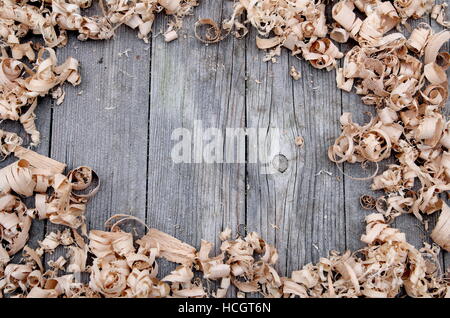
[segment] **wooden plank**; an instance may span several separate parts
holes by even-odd
[[[249,230],[258,232],[278,249],[280,262],[277,267],[281,274],[285,274],[325,255],[332,249],[344,250],[345,246],[345,232],[343,218],[343,191],[342,180],[336,179],[337,173],[336,167],[327,160],[327,149],[332,139],[338,132],[337,118],[341,112],[340,97],[333,82],[333,73],[315,70],[304,61],[299,61],[289,56],[288,51],[283,51],[276,64],[262,62],[264,54],[255,47],[255,31],[253,30],[247,38],[247,70],[248,74],[247,109],[247,127],[280,128],[282,132],[280,140],[280,154],[274,153],[270,161],[279,159],[281,154],[286,160],[286,165],[276,174],[262,174],[260,164],[248,164],[247,226]],[[293,81],[289,75],[289,69],[292,64],[302,72],[303,78],[299,81]],[[302,149],[294,144],[296,136],[302,136],[306,142]],[[249,150],[254,146],[260,146],[268,136],[258,139],[258,145],[249,144]],[[331,176],[324,171],[331,172]]]
[[[406,235],[408,242],[419,248],[423,246],[423,242],[431,243],[430,233],[425,230],[423,225],[417,218],[412,215],[403,215],[395,219],[393,226],[394,226],[404,232]],[[416,19],[418,20],[411,19],[410,22],[412,28],[416,27],[423,22],[430,23],[430,18],[428,15],[422,19]],[[430,222],[431,228],[435,227],[434,226],[435,220],[435,215],[427,218]],[[409,36],[409,32],[405,35]],[[394,160],[391,161],[394,162]]]
[[[346,201],[347,242],[350,249],[356,249],[363,246],[359,239],[364,230],[364,216],[373,211],[366,211],[359,206],[359,196],[367,194],[377,197],[383,195],[383,192],[370,190],[371,180],[363,181],[350,180],[347,176],[344,180],[345,185]],[[423,242],[432,242],[429,235],[430,231],[425,231],[423,226],[413,215],[402,215],[394,221],[393,226],[406,233],[408,242],[419,248],[423,246]],[[342,92],[343,112],[352,112],[354,121],[361,123],[367,122],[367,117],[363,113],[369,111],[374,113],[373,107],[367,106],[362,103],[360,97],[352,92],[350,93]],[[357,164],[344,164],[344,170],[346,174],[356,177],[363,177],[371,174],[373,170],[365,171]],[[393,163],[395,159],[384,160],[380,165],[379,173],[381,173],[389,163]],[[412,27],[416,26],[421,22],[430,22],[429,16],[424,19],[410,21]],[[436,215],[428,217],[430,229],[432,229],[436,221]],[[442,256],[448,259],[448,253],[444,252]],[[433,25],[434,30],[440,29]]]
[[[62,60],[71,55],[80,60],[82,81],[79,87],[66,87],[66,99],[62,105],[54,108],[52,131],[51,157],[67,164],[69,170],[81,165],[91,166],[98,174],[102,183],[99,193],[88,203],[86,215],[89,229],[104,229],[104,222],[112,215],[119,213],[129,214],[145,220],[146,192],[147,123],[149,104],[149,82],[150,66],[149,45],[136,38],[136,32],[125,27],[121,27],[113,40],[99,42],[93,41],[81,42],[72,37],[66,47],[58,50],[58,57]],[[49,224],[47,231],[52,231],[60,227]],[[60,255],[62,251],[52,255],[52,259]]]
[[[245,63],[244,57],[245,51],[244,42],[236,40],[230,37],[218,44],[206,46],[194,37],[193,24],[200,18],[211,18],[218,22],[231,12],[232,2],[204,1],[195,10],[193,16],[184,20],[185,27],[182,31],[178,40],[170,43],[165,43],[160,35],[153,40],[152,50],[151,105],[149,118],[148,197],[147,224],[166,232],[194,246],[199,246],[201,238],[220,245],[217,235],[226,227],[230,227],[236,234],[239,225],[245,222],[245,164],[197,163],[174,163],[171,158],[172,147],[181,139],[171,140],[172,134],[177,128],[185,128],[193,133],[195,121],[202,121],[203,129],[212,128],[219,128],[224,134],[227,127],[245,127],[244,77]],[[167,19],[157,20],[156,30],[164,30]],[[163,267],[161,272],[166,273],[173,267]]]

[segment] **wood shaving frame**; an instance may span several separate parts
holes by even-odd
[[[23,141],[17,134],[0,130],[0,156],[14,154],[18,160],[0,170],[0,296],[30,297],[226,297],[232,285],[238,290],[238,297],[244,297],[246,293],[259,293],[266,297],[397,297],[403,292],[412,297],[450,297],[449,273],[440,273],[437,258],[440,248],[450,251],[450,209],[439,194],[450,191],[450,123],[442,112],[448,97],[448,79],[444,71],[449,67],[450,55],[439,50],[450,38],[450,31],[435,32],[424,22],[413,30],[408,38],[396,30],[410,18],[418,19],[428,13],[442,26],[448,27],[445,14],[446,5],[435,5],[433,0],[402,1],[344,0],[336,2],[332,7],[333,24],[327,25],[324,2],[308,0],[238,0],[231,17],[220,25],[210,19],[201,19],[195,25],[195,37],[207,44],[217,43],[232,33],[239,39],[247,34],[249,24],[257,29],[256,46],[268,52],[265,60],[275,61],[284,46],[293,56],[304,57],[314,68],[330,70],[336,68],[338,59],[344,58],[342,67],[336,70],[336,85],[347,92],[356,89],[365,104],[376,107],[376,115],[363,125],[353,122],[349,112],[341,116],[342,134],[328,150],[330,160],[337,163],[379,163],[395,153],[397,161],[373,179],[372,190],[385,190],[386,195],[377,199],[367,195],[360,198],[362,208],[378,210],[366,217],[366,231],[360,240],[367,245],[358,251],[335,252],[284,277],[277,273],[278,251],[254,232],[232,239],[232,229],[226,228],[219,236],[221,242],[219,255],[212,255],[213,244],[203,239],[198,249],[154,228],[136,240],[119,226],[134,217],[117,215],[108,220],[115,222],[108,231],[92,229],[87,236],[85,212],[87,202],[100,188],[99,178],[91,168],[82,166],[63,174],[66,165],[22,147]],[[136,1],[108,0],[102,2],[103,16],[83,16],[82,10],[92,5],[90,0],[45,0],[40,7],[27,0],[21,1],[4,0],[0,5],[0,72],[0,119],[19,121],[30,136],[32,146],[39,144],[40,135],[36,128],[34,112],[40,98],[49,95],[60,104],[64,99],[63,83],[79,85],[80,78],[78,61],[70,56],[59,66],[54,48],[67,44],[67,31],[77,31],[79,40],[112,38],[117,27],[124,24],[138,31],[138,37],[146,41],[157,13],[163,11],[173,17],[164,35],[166,43],[175,40],[183,19],[197,4],[197,0],[164,0]],[[424,248],[417,249],[406,241],[406,234],[388,225],[399,214],[411,213],[421,220],[423,215],[442,211],[430,237],[439,245],[424,244]],[[33,219],[43,219],[66,226],[66,230],[49,233],[34,250],[26,244]],[[164,277],[158,277],[158,258],[179,264],[177,268]],[[43,255],[52,253],[59,247],[65,248],[68,254],[48,263],[47,271],[42,262]],[[21,41],[28,33],[41,35],[46,46]],[[330,39],[343,44],[350,40],[358,43],[344,55]],[[36,208],[27,208],[21,197],[34,197]],[[10,258],[22,249],[24,258],[18,263],[12,263]],[[220,281],[215,290],[206,291],[205,281]],[[84,273],[90,276],[88,283],[80,282],[74,273]],[[295,81],[301,78],[300,74],[293,66],[289,73]],[[203,26],[209,27],[203,38],[198,30]]]

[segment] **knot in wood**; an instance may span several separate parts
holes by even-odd
[[[274,168],[281,173],[283,173],[287,170],[288,166],[288,160],[285,155],[281,154],[278,154],[273,158],[272,163]]]

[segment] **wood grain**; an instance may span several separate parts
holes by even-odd
[[[147,225],[164,231],[195,246],[199,246],[202,239],[214,242],[219,247],[218,235],[224,228],[229,227],[236,233],[239,225],[245,223],[245,164],[197,163],[174,163],[170,156],[172,148],[179,140],[171,140],[174,129],[185,128],[193,134],[195,121],[201,121],[204,130],[210,128],[218,128],[224,135],[227,127],[241,128],[245,126],[245,86],[244,82],[245,60],[245,42],[230,38],[215,45],[206,45],[198,41],[193,35],[193,25],[198,18],[210,18],[218,22],[231,12],[231,2],[206,1],[194,11],[194,16],[185,19],[181,37],[176,41],[166,44],[161,36],[154,38],[152,46],[151,102],[149,118],[148,171]],[[165,19],[157,19],[156,30],[164,29]]]
[[[274,174],[263,174],[261,164],[248,164],[247,217],[247,228],[252,231],[256,231],[278,248],[281,262],[277,266],[280,273],[285,274],[325,255],[332,249],[345,250],[345,231],[343,219],[343,191],[342,180],[337,177],[337,168],[327,160],[326,151],[331,140],[338,132],[337,118],[341,112],[340,95],[335,87],[333,73],[311,69],[312,67],[289,56],[289,52],[283,51],[276,63],[264,63],[262,59],[264,54],[255,47],[255,33],[253,30],[247,38],[247,70],[248,74],[247,107],[247,127],[278,128],[282,130],[280,141],[280,154],[272,153],[271,165],[276,167],[276,160],[281,155],[287,159],[287,165]],[[289,74],[291,64],[301,71],[303,78],[299,81],[293,81]],[[295,139],[298,135],[304,138],[304,147],[300,148],[295,145]],[[265,142],[264,138],[270,139],[269,134],[258,140],[258,147]]]

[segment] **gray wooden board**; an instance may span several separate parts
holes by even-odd
[[[39,103],[36,109],[36,125],[41,134],[41,142],[37,148],[37,151],[48,156],[50,148],[50,134],[52,106],[54,101],[49,97],[39,98]],[[46,221],[42,221],[34,220],[32,224],[27,245],[33,248],[38,247],[38,240],[42,240],[44,235],[46,225]],[[30,142],[29,136],[25,132],[19,123],[10,121],[5,121],[0,124],[0,129],[18,133],[23,139],[26,144]],[[10,156],[0,163],[0,168],[7,166],[17,160],[14,156]],[[34,202],[33,198],[25,198],[24,203],[29,207],[34,207]],[[18,253],[14,256],[13,261],[20,261],[22,254]]]
[[[202,238],[215,243],[217,253],[220,246],[217,234],[229,226],[235,235],[240,224],[245,224],[245,164],[219,163],[174,163],[171,158],[172,147],[182,139],[171,140],[173,130],[181,128],[189,130],[194,138],[194,122],[201,123],[204,129],[217,128],[225,135],[225,127],[242,128],[245,124],[244,78],[245,64],[244,57],[245,51],[244,42],[230,38],[216,45],[205,46],[194,37],[192,26],[198,18],[209,17],[218,21],[231,12],[231,3],[227,2],[212,1],[197,8],[192,16],[184,21],[185,28],[177,41],[165,43],[161,36],[154,38],[152,48],[152,56],[151,95],[149,121],[149,136],[147,225],[164,231],[195,246],[199,246]],[[167,19],[158,19],[156,26],[157,32],[165,27]],[[163,268],[162,272],[167,274],[168,268]]]
[[[194,38],[193,25],[198,18],[211,18],[218,22],[231,14],[232,1],[204,1],[184,23],[179,39],[166,44],[160,32],[164,30],[168,19],[160,15],[155,22],[154,33],[148,44],[138,39],[135,31],[122,26],[113,40],[79,42],[72,36],[67,46],[57,50],[60,61],[71,55],[81,61],[82,84],[77,87],[64,86],[66,97],[63,104],[52,108],[50,99],[45,97],[39,105],[37,122],[43,137],[37,151],[66,163],[69,169],[82,165],[93,166],[102,180],[101,191],[88,203],[87,214],[89,228],[103,229],[104,222],[112,215],[118,213],[130,214],[145,220],[148,226],[157,228],[198,247],[202,239],[215,242],[217,254],[220,243],[217,236],[224,228],[230,227],[235,235],[255,231],[278,248],[280,256],[277,269],[284,275],[335,250],[356,249],[362,246],[359,238],[364,231],[364,216],[370,213],[359,208],[359,196],[370,193],[370,181],[357,181],[343,176],[338,167],[327,159],[327,149],[340,133],[339,117],[343,111],[353,112],[355,121],[365,122],[363,112],[372,110],[361,103],[360,96],[338,90],[335,83],[335,71],[318,70],[283,51],[276,63],[263,62],[264,53],[256,49],[254,29],[245,39],[239,40],[229,36],[218,44],[204,45]],[[262,163],[176,163],[171,158],[172,147],[180,140],[172,140],[172,131],[183,127],[193,133],[195,120],[202,122],[203,129],[217,128],[226,136],[226,128],[262,128],[267,132],[255,141],[247,138],[246,157],[270,138],[270,128],[280,128],[280,150],[270,155],[267,170]],[[421,225],[410,215],[397,218],[396,226],[407,232],[407,238],[419,247],[427,236],[422,233]],[[32,245],[46,233],[60,227],[35,221],[32,231]],[[345,164],[342,168],[346,174],[357,177],[370,175],[372,170],[365,171],[358,165]],[[293,64],[302,74],[302,80],[294,81],[287,73]],[[167,274],[175,266],[162,263],[161,275]],[[297,135],[304,138],[304,147],[297,147],[294,142]],[[445,265],[450,266],[449,253],[444,253]],[[9,123],[1,123],[5,130],[15,125]],[[62,255],[62,250],[50,258]],[[224,152],[231,150],[224,145]],[[136,224],[138,232],[143,230]]]

